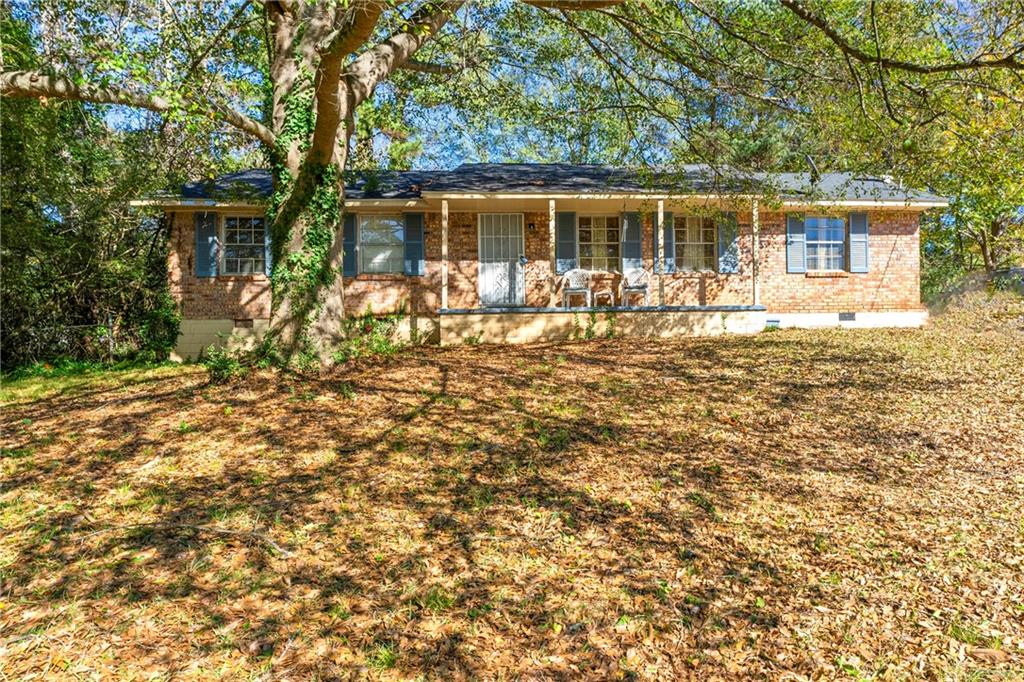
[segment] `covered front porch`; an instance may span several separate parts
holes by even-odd
[[[747,204],[736,239],[735,270],[691,272],[658,266],[673,260],[672,241],[657,236],[672,233],[672,211],[664,199],[600,200],[562,197],[526,202],[517,198],[492,198],[486,206],[455,199],[452,212],[447,198],[439,198],[440,258],[440,295],[437,328],[441,345],[468,343],[524,343],[619,337],[666,337],[730,333],[749,334],[765,329],[767,309],[759,302],[755,272],[756,233],[758,220],[756,201]],[[582,265],[582,246],[574,245],[572,265],[565,265],[566,230],[575,242],[583,227],[579,215],[621,215],[621,250],[611,268],[591,270],[589,296],[567,296],[568,276]],[[510,228],[499,221],[492,237],[485,230],[484,211],[495,211],[487,217],[518,214],[518,223]],[[643,271],[645,292],[628,294],[623,286],[628,272]],[[509,292],[506,297],[489,295],[490,277]],[[454,236],[454,255],[448,241]],[[516,290],[516,276],[523,289]]]

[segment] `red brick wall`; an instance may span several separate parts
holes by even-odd
[[[906,211],[871,212],[870,217],[870,272],[826,277],[786,273],[784,213],[762,213],[759,272],[761,301],[772,312],[898,311],[921,309],[919,290],[919,248],[918,213]],[[192,275],[194,251],[193,218],[190,212],[174,213],[169,266],[172,294],[180,301],[185,319],[262,319],[270,316],[270,285],[265,276],[197,278]],[[353,313],[363,312],[369,304],[376,313],[394,312],[401,307],[420,314],[434,313],[440,307],[441,255],[441,213],[431,212],[425,215],[425,275],[417,278],[400,275],[363,275],[345,279],[346,308]],[[741,305],[753,303],[752,252],[752,217],[749,212],[738,214],[741,260],[738,274],[698,273],[675,273],[663,277],[666,305]],[[449,308],[474,308],[480,306],[477,285],[477,213],[453,212],[449,214]],[[550,251],[547,213],[526,213],[524,217],[526,257],[526,305],[548,306],[550,286]],[[644,218],[642,253],[645,268],[651,269],[654,260],[653,227],[655,216],[647,213]],[[618,292],[618,276],[609,275],[596,278],[595,289],[612,288]],[[650,304],[660,304],[658,276],[652,276]]]
[[[265,319],[270,317],[270,280],[264,275],[204,277],[199,279],[194,274],[195,241],[193,212],[173,212],[168,263],[171,295],[180,303],[182,315],[186,319]]]
[[[760,272],[761,302],[772,312],[845,312],[868,311],[872,312],[921,310],[920,281],[919,214],[911,211],[874,211],[869,214],[869,272],[861,274],[847,273],[824,277],[811,274],[787,274],[785,248],[785,213],[761,213]]]

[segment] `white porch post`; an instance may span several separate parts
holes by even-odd
[[[657,251],[655,255],[655,270],[658,274],[659,298],[659,305],[664,306],[666,302],[664,276],[664,264],[665,260],[664,255],[664,200],[659,199],[657,203],[657,220],[655,228],[656,231],[655,238],[657,245]]]
[[[550,198],[548,207],[549,217],[549,246],[550,284],[549,307],[555,307],[557,303],[556,252],[556,221],[555,200]]]
[[[448,309],[448,263],[449,259],[448,246],[449,208],[447,200],[442,200],[441,205],[441,226],[442,230],[441,255],[441,309]]]
[[[758,279],[759,247],[759,202],[755,198],[752,203],[752,269],[753,291],[753,305],[760,305],[760,292]]]

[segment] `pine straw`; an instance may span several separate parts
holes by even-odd
[[[363,363],[315,380],[264,372],[224,387],[208,386],[196,367],[53,389],[20,402],[15,384],[3,413],[0,504],[0,678],[159,678],[608,679],[1021,679],[1024,675],[1024,368],[1024,321],[972,326],[952,315],[921,331],[785,331],[745,337],[417,350],[382,364]],[[200,532],[188,525],[236,532]]]

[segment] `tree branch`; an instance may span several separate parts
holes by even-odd
[[[81,101],[98,104],[115,104],[144,109],[165,114],[175,108],[167,99],[156,95],[146,94],[115,86],[101,86],[90,84],[78,84],[66,77],[48,75],[35,71],[8,71],[0,73],[0,95],[27,98],[32,97],[39,98],[52,97],[58,99]],[[251,118],[220,103],[208,101],[194,103],[204,108],[216,118],[252,136],[271,147],[275,145],[275,136],[266,126]]]
[[[430,74],[441,75],[450,75],[458,72],[459,67],[452,65],[435,63],[409,59],[400,68],[411,71]]]
[[[1015,70],[1024,70],[1024,63],[1018,58],[1024,46],[1022,46],[1012,53],[1001,57],[989,58],[981,56],[965,61],[931,65],[921,64],[883,57],[879,54],[872,55],[853,46],[831,26],[825,18],[803,5],[801,0],[780,0],[781,4],[805,21],[821,30],[840,50],[854,59],[866,64],[876,64],[881,67],[924,74],[943,73],[990,68],[1005,68]]]
[[[454,13],[460,8],[465,0],[442,0],[437,2],[427,2],[417,10],[408,22],[408,27],[403,31],[395,34],[383,42],[364,52],[344,70],[343,76],[348,82],[349,88],[354,98],[353,108],[370,96],[378,84],[387,78],[395,69],[403,67],[417,50],[437,33]]]

